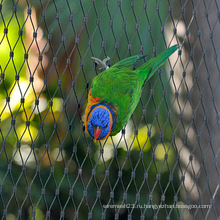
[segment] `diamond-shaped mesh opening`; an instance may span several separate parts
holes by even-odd
[[[0,219],[219,219],[220,196],[219,191],[219,161],[220,83],[219,55],[220,17],[219,2],[215,0],[183,0],[114,1],[56,0],[9,1],[3,0],[0,4],[0,131],[1,142],[0,157]],[[100,72],[90,57],[104,58],[110,56],[109,66],[122,59],[137,54],[146,54],[147,61],[175,43],[181,46],[158,71],[152,79],[144,84],[141,99],[134,113],[124,129],[117,135],[100,142],[95,142],[86,134],[84,124],[84,113],[91,81]]]

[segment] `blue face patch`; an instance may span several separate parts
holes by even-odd
[[[109,110],[100,106],[91,111],[88,124],[87,127],[88,131],[90,135],[90,136],[94,138],[94,128],[98,126],[99,127],[100,127],[102,131],[98,139],[96,140],[99,140],[105,138],[109,133],[111,129],[110,127],[111,125],[111,118]]]

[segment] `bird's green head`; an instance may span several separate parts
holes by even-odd
[[[113,110],[106,104],[96,104],[91,107],[90,111],[87,116],[85,126],[88,133],[95,141],[98,140],[106,139],[111,133],[113,126],[114,128],[115,123],[115,119]]]

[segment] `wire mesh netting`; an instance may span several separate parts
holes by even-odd
[[[0,130],[1,145],[0,152],[0,219],[161,219],[220,219],[219,171],[220,115],[220,72],[219,68],[220,2],[215,0],[143,0],[137,1],[71,0],[24,0],[10,1],[2,0],[0,4]],[[134,113],[124,129],[117,135],[102,141],[95,142],[86,134],[84,124],[84,113],[91,81],[100,71],[92,61],[91,56],[103,59],[108,56],[111,58],[107,65],[112,65],[122,59],[137,54],[147,54],[146,61],[176,43],[181,46],[158,71],[153,78],[144,85],[141,99]]]

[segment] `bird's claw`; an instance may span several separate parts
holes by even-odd
[[[103,61],[98,58],[92,57],[90,58],[99,66],[99,70],[102,70],[100,71],[105,70],[109,68],[107,64],[105,63],[111,59],[109,57],[107,57],[104,59],[103,60]]]

